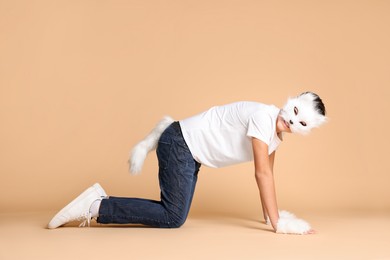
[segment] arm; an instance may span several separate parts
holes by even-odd
[[[255,170],[255,175],[263,207],[265,210],[264,214],[269,216],[272,226],[276,232],[278,219],[279,219],[275,188],[273,174],[273,164],[270,157],[274,157],[274,155],[268,156],[268,145],[256,138],[252,138],[252,142],[254,158]]]
[[[296,218],[293,214],[282,210],[280,217],[278,210],[273,174],[273,168],[275,152],[268,156],[268,145],[258,139],[253,138],[252,143],[254,155],[255,173],[257,183],[259,190],[265,219],[269,218],[272,226],[277,233],[300,234],[315,234],[316,232],[312,229],[308,223],[301,219]]]
[[[267,210],[266,211],[264,200],[261,198],[262,207],[264,219],[267,224],[268,215]],[[270,164],[272,172],[273,173],[274,166],[275,150],[269,157]]]

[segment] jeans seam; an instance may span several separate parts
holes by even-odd
[[[137,221],[141,220],[145,220],[158,223],[161,224],[161,223],[164,224],[169,225],[174,223],[178,221],[177,220],[169,221],[163,221],[150,218],[146,217],[129,216],[123,215],[107,215],[103,214],[105,215],[99,215],[99,217],[104,217],[112,219],[115,217],[115,218],[119,218],[129,220],[137,220]]]

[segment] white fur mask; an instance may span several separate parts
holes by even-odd
[[[281,111],[280,116],[287,122],[288,122],[292,133],[308,134],[312,128],[318,127],[326,121],[326,117],[319,112],[316,108],[317,103],[316,103],[319,98],[316,94],[310,92],[306,92],[294,98],[289,98],[287,102]]]

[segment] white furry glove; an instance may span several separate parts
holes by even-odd
[[[282,210],[283,211],[279,211],[279,219],[277,223],[277,228],[276,232],[278,233],[285,234],[304,234],[311,230],[311,228],[310,224],[305,221],[301,219],[296,218],[296,216],[288,211]],[[271,224],[270,223],[270,221],[268,217],[267,219],[267,225]]]
[[[280,210],[278,211],[279,215],[279,218],[288,219],[293,219],[297,217],[292,213],[289,212],[285,210]],[[271,225],[271,222],[269,216],[267,216],[266,224],[269,225]]]

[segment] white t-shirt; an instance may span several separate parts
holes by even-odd
[[[253,151],[251,138],[254,137],[259,139],[268,145],[268,150],[269,154],[276,150],[281,141],[276,133],[276,122],[280,109],[273,105],[268,105],[256,102],[243,101],[220,106],[215,106],[204,112],[189,118],[179,121],[182,130],[183,136],[194,158],[198,162],[207,166],[217,168],[253,160]]]

